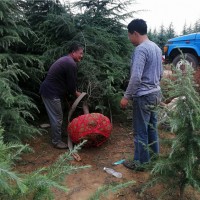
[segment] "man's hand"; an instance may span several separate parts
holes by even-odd
[[[128,103],[128,99],[124,97],[123,97],[120,102],[120,106],[123,110],[124,109],[127,107]]]
[[[81,95],[81,92],[76,91],[75,96],[78,97]]]

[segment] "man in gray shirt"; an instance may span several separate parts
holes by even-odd
[[[141,19],[135,19],[129,23],[128,27],[128,37],[132,44],[136,47],[132,56],[131,71],[131,75],[128,86],[125,92],[124,96],[121,100],[120,104],[121,108],[126,108],[129,100],[133,100],[133,120],[134,142],[134,156],[133,160],[129,161],[127,160],[123,163],[126,168],[138,170],[141,169],[142,164],[148,163],[151,160],[149,150],[150,148],[155,154],[159,154],[159,146],[157,126],[157,115],[155,111],[155,107],[160,103],[161,99],[161,95],[160,82],[162,75],[163,71],[162,64],[162,52],[160,48],[153,42],[148,39],[147,32],[147,26],[145,21]]]

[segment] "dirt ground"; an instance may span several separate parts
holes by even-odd
[[[125,168],[122,164],[115,166],[111,164],[124,158],[131,159],[133,155],[133,134],[131,128],[131,120],[130,125],[120,124],[113,124],[113,130],[110,137],[102,146],[93,148],[83,148],[79,153],[83,161],[78,162],[72,159],[71,164],[80,166],[87,165],[91,165],[91,168],[84,169],[77,172],[66,177],[64,183],[70,191],[66,193],[54,190],[56,200],[88,200],[91,196],[99,187],[113,183],[124,183],[132,180],[136,182],[134,185],[119,191],[115,193],[111,193],[107,196],[102,197],[103,200],[154,200],[158,199],[158,194],[161,188],[158,186],[149,190],[142,195],[139,194],[141,190],[141,185],[147,181],[150,172],[136,172]],[[61,150],[53,148],[51,144],[49,135],[47,133],[31,141],[30,140],[30,145],[35,151],[35,153],[28,154],[23,156],[22,162],[17,164],[16,168],[19,172],[28,173],[38,168],[50,165],[56,161],[60,155],[69,150]],[[123,178],[118,178],[106,173],[103,169],[103,167],[110,167],[123,174]],[[186,191],[185,199],[192,200],[200,199],[196,191],[190,190]],[[172,200],[177,200],[176,196],[169,199]],[[162,136],[162,130],[159,130],[159,131]]]

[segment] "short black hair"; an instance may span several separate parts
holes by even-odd
[[[79,50],[80,49],[84,49],[84,48],[80,43],[74,42],[70,45],[68,52],[71,53]]]
[[[142,35],[148,34],[147,33],[147,26],[146,21],[145,21],[142,19],[136,19],[132,20],[128,25],[127,28],[129,33],[133,34],[134,32],[135,31]]]

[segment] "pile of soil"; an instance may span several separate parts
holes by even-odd
[[[79,153],[82,160],[79,162],[73,160],[69,162],[74,165],[82,166],[87,165],[91,165],[91,168],[84,169],[77,172],[66,177],[64,183],[70,190],[67,194],[60,191],[54,190],[56,200],[88,200],[97,189],[102,186],[114,183],[124,183],[132,180],[136,182],[133,186],[124,189],[115,193],[111,193],[107,196],[101,198],[105,200],[157,200],[162,187],[157,186],[148,190],[142,195],[140,195],[142,184],[146,182],[151,172],[137,172],[127,169],[121,164],[114,166],[111,164],[122,159],[129,159],[133,158],[133,152],[134,148],[133,143],[133,135],[130,121],[130,125],[120,124],[114,124],[112,133],[109,139],[101,147],[83,148]],[[23,155],[22,160],[16,167],[16,170],[20,172],[27,173],[39,168],[50,165],[56,161],[60,155],[69,150],[61,150],[53,148],[50,142],[50,138],[48,133],[44,134],[44,135],[30,141],[30,146],[33,148],[35,152],[27,155]],[[185,199],[191,200],[200,199],[200,195],[195,191],[190,188],[186,192]],[[114,169],[119,172],[121,172],[123,176],[122,178],[117,178],[107,173],[102,169],[105,167],[109,167]],[[173,200],[178,199],[178,197],[168,197],[167,200]],[[159,131],[162,136],[162,130],[159,130]]]

